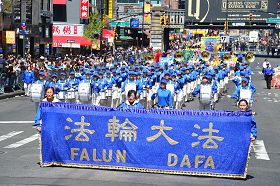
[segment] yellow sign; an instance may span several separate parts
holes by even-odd
[[[6,31],[6,44],[15,44],[16,43],[15,32],[16,31]]]
[[[108,18],[112,19],[113,17],[113,0],[108,0]]]
[[[144,8],[144,24],[150,24],[151,22],[151,13],[150,15],[151,11],[151,4],[146,2],[145,1]]]

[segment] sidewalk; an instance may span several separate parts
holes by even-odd
[[[17,96],[19,96],[24,95],[24,91],[20,90],[17,91],[9,93],[0,94],[0,100],[10,98]]]

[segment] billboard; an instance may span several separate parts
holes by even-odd
[[[249,22],[249,16],[252,12],[252,22],[265,22],[265,20],[272,16],[268,13],[276,13],[278,5],[277,6],[278,1],[274,0],[245,0],[247,1],[241,0],[186,0],[186,21],[189,22],[209,22],[207,23],[223,22],[227,20],[230,22]]]
[[[68,24],[58,23],[54,23],[53,26],[52,30],[53,36],[83,36],[83,33],[84,29],[82,24]]]
[[[89,17],[89,1],[87,0],[81,0],[80,3],[80,18],[83,19],[88,19]]]

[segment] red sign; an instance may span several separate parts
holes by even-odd
[[[87,0],[80,0],[80,18],[83,19],[88,19],[89,17],[89,1]]]

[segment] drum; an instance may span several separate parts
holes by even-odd
[[[136,92],[136,84],[134,83],[128,83],[127,85],[126,83],[125,90],[125,96],[127,96],[129,90],[135,90]]]
[[[174,94],[174,90],[175,90],[174,84],[167,83],[169,84],[166,85],[166,89],[171,91],[172,96]]]
[[[67,91],[67,99],[70,100],[75,99],[75,91],[71,90],[69,91]]]
[[[106,97],[111,97],[112,95],[112,89],[107,89],[106,92]]]
[[[107,92],[103,91],[101,92],[100,93],[100,98],[102,99],[106,99],[106,93]]]
[[[190,94],[191,92],[191,83],[189,81],[186,86],[186,94]]]
[[[119,99],[120,97],[119,88],[115,87],[113,87],[112,92],[112,99]]]
[[[60,91],[57,95],[57,99],[61,100],[65,100],[66,96],[66,91]]]
[[[211,91],[212,93],[211,86],[209,85],[201,85],[200,94],[200,102],[204,104],[207,104],[211,102]]]
[[[80,83],[78,87],[78,96],[80,101],[84,101],[85,102],[90,101],[91,93],[91,88],[90,83]]]
[[[241,88],[240,91],[240,99],[244,99],[247,100],[247,101],[249,104],[252,97],[252,93],[250,89],[245,89]]]
[[[44,85],[42,84],[33,84],[31,85],[30,94],[31,100],[35,102],[39,102],[43,99],[44,93]]]

